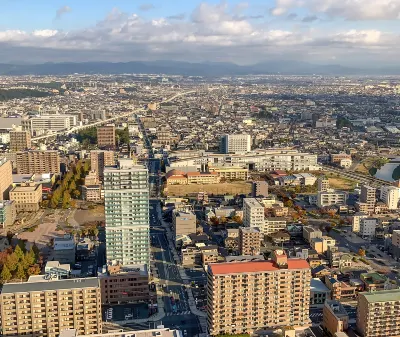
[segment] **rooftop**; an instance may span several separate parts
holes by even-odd
[[[385,302],[400,301],[400,289],[396,289],[392,290],[385,290],[373,292],[365,292],[359,293],[359,295],[365,297],[366,300],[370,303]]]
[[[113,332],[106,333],[91,335],[79,335],[75,328],[70,330],[64,330],[60,332],[60,337],[84,337],[88,336],[93,337],[151,337],[155,336],[162,337],[178,337],[182,335],[179,330],[167,329],[163,329],[141,330],[135,331]]]

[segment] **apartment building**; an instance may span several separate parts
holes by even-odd
[[[373,292],[364,292],[358,294],[357,317],[357,328],[363,337],[380,337],[384,336],[389,337],[396,337],[400,335],[400,289],[394,290],[385,290]]]
[[[12,172],[12,166],[10,161],[5,158],[0,158],[0,199],[5,200],[9,199],[9,192],[11,188],[13,183]]]
[[[115,130],[115,126],[110,124],[111,125],[108,125],[97,127],[97,143],[99,148],[111,148],[115,147],[116,143]]]
[[[261,229],[264,225],[264,207],[257,199],[253,198],[244,198],[243,201],[243,225],[247,227],[261,227]]]
[[[104,176],[104,168],[107,166],[114,166],[115,164],[115,155],[114,151],[92,150],[94,151],[90,151],[91,169],[92,170],[96,171],[98,179],[102,180],[103,182]]]
[[[22,131],[11,131],[10,134],[10,151],[14,152],[23,151],[27,150],[31,148],[31,136],[29,132],[28,131],[24,131],[20,130]]]
[[[309,244],[312,240],[313,239],[318,238],[322,238],[322,232],[318,229],[313,228],[315,227],[307,226],[303,226],[303,237]]]
[[[101,185],[85,185],[81,186],[82,200],[91,201],[98,201],[102,200],[102,190]]]
[[[330,184],[328,178],[324,177],[320,177],[319,179],[318,177],[317,184],[318,192],[325,192],[329,190],[330,188]]]
[[[376,188],[371,186],[365,185],[361,185],[361,190],[359,202],[362,204],[366,204],[367,206],[367,211],[363,210],[359,211],[371,213],[374,212],[374,209],[376,201]]]
[[[101,300],[103,305],[105,304],[109,305],[111,304],[148,302],[150,298],[149,281],[149,277],[146,265],[134,265],[127,267],[121,265],[117,263],[109,263],[107,267],[107,273],[99,274],[100,285],[101,289]]]
[[[400,189],[399,187],[391,186],[382,186],[380,189],[380,199],[387,205],[389,210],[394,210],[398,209],[398,206],[400,198]]]
[[[318,192],[317,195],[317,206],[321,208],[334,205],[346,205],[348,195],[347,193],[343,191],[327,190],[328,191]]]
[[[356,233],[360,232],[360,228],[361,220],[368,217],[368,215],[367,213],[357,212],[357,214],[356,212],[352,218],[352,232]]]
[[[230,180],[247,180],[249,175],[249,171],[247,168],[235,167],[225,167],[227,168],[221,167],[209,167],[209,171],[212,172],[217,173],[217,174],[221,179]]]
[[[55,150],[51,150],[49,151],[31,151],[17,152],[16,160],[17,174],[42,174],[47,173],[60,174],[60,158],[58,152]]]
[[[208,268],[207,295],[208,300],[207,317],[208,328],[211,335],[252,333],[261,329],[277,328],[286,326],[301,327],[309,324],[310,285],[311,277],[310,267],[307,261],[299,259],[288,259],[284,251],[279,250],[272,253],[272,261],[242,262],[235,262],[210,264]]]
[[[346,331],[349,327],[349,316],[342,304],[336,300],[326,300],[323,309],[323,320],[322,327],[330,336],[334,336],[338,333]]]
[[[182,337],[182,332],[179,330],[175,330],[167,328],[162,328],[160,329],[149,329],[145,330],[125,331],[121,332],[117,331],[93,335],[83,335],[79,333],[76,329],[66,330],[62,331],[59,337],[156,337],[154,336],[161,337]]]
[[[261,251],[261,243],[263,239],[263,235],[258,228],[254,227],[239,227],[239,251],[241,255],[259,255]]]
[[[39,204],[42,200],[42,184],[36,184],[33,182],[27,182],[15,187],[10,191],[10,200],[15,201],[15,208],[17,212],[34,212],[38,211],[40,207]]]
[[[400,257],[400,230],[393,230],[391,241],[391,247],[393,255],[393,257],[397,258],[398,260]]]
[[[4,200],[0,201],[0,228],[6,228],[12,226],[16,219],[17,214],[16,206],[16,202],[12,200]]]
[[[247,134],[238,134],[228,135],[229,134],[222,136],[221,141],[221,152],[226,154],[233,153],[243,153],[250,152],[251,150],[251,136]]]
[[[266,235],[270,235],[275,233],[279,231],[286,230],[287,223],[286,219],[279,217],[266,217],[263,224],[260,228],[261,232]]]
[[[377,228],[378,220],[375,218],[362,218],[360,222],[360,230],[359,232],[362,237],[367,237],[371,238],[371,237],[375,236],[376,226]]]
[[[175,238],[179,235],[187,235],[191,234],[196,233],[197,221],[196,215],[194,212],[190,211],[186,212],[180,211],[176,212],[173,212],[172,219],[172,224],[174,232]]]
[[[3,285],[0,295],[0,303],[2,335],[15,337],[26,335],[31,336],[58,337],[63,330],[76,329],[80,335],[102,333],[101,292],[98,278],[86,278],[83,279],[45,280],[34,282],[7,283]]]
[[[267,197],[268,195],[268,183],[265,181],[253,181],[252,184],[252,197],[260,197],[258,196]]]

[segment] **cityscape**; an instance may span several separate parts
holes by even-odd
[[[16,16],[15,24],[6,17],[0,31],[0,115],[0,335],[6,337],[360,337],[400,337],[400,69],[387,41],[398,29],[390,33],[364,31],[362,40],[356,30],[364,25],[383,30],[379,22],[387,20],[388,27],[400,17],[400,4],[360,0],[357,7],[350,2],[341,4],[272,0],[266,5],[257,1],[244,3],[203,1],[193,6],[178,0],[168,10],[158,2],[110,8],[101,2],[90,12],[89,3],[69,5],[57,1],[55,14],[43,14],[44,23],[55,30],[35,30],[37,5],[29,22],[23,23],[10,2],[4,11]],[[355,27],[350,33],[325,32],[335,43],[328,46],[314,31],[325,25]],[[275,58],[261,59],[259,45],[268,42],[276,51]],[[305,46],[316,52],[318,45],[328,49],[302,60]],[[87,29],[76,14],[78,7],[94,25]],[[95,14],[106,8],[110,13],[102,21]],[[287,50],[298,55],[299,59],[287,59]],[[243,37],[250,52],[243,54]],[[326,57],[328,51],[335,52],[335,58]],[[20,24],[20,32],[11,29]],[[295,29],[291,33],[279,29]]]

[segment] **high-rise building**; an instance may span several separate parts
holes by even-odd
[[[239,250],[241,255],[259,255],[261,250],[261,242],[263,238],[263,235],[258,228],[254,227],[239,227]]]
[[[358,294],[357,317],[357,328],[363,337],[379,337],[384,336],[391,337],[400,336],[400,289],[394,290],[384,290],[372,292],[364,292]]]
[[[221,152],[226,154],[231,153],[243,153],[250,152],[251,150],[251,136],[246,134],[235,134],[231,135],[227,134],[221,137]]]
[[[19,174],[37,174],[52,173],[56,174],[60,173],[60,158],[56,150],[49,151],[31,151],[17,152],[16,162],[17,172]]]
[[[329,180],[325,177],[321,177],[320,179],[319,177],[317,184],[318,188],[318,192],[327,192],[330,187]]]
[[[400,189],[399,187],[391,186],[382,186],[380,190],[380,199],[387,205],[389,210],[394,210],[398,209],[398,206],[400,198]]]
[[[111,124],[109,125],[101,126],[97,128],[97,141],[98,147],[103,148],[103,147],[107,148],[111,148],[115,147],[116,142],[115,133],[115,126]]]
[[[10,134],[10,151],[15,152],[20,151],[24,151],[31,148],[31,136],[29,132],[27,131],[11,131]]]
[[[149,253],[150,248],[149,237],[149,196],[148,173],[147,169],[142,166],[135,165],[131,159],[120,159],[117,166],[105,168],[104,173],[105,222],[106,230],[106,256],[108,261],[116,261],[125,266],[131,265],[142,264],[149,265]]]
[[[260,197],[258,196],[267,197],[268,195],[268,183],[265,181],[253,181],[252,184],[252,197]]]
[[[252,333],[258,330],[283,327],[287,326],[296,327],[306,326],[309,322],[310,288],[311,276],[310,267],[306,260],[298,259],[288,259],[283,250],[274,251],[272,261],[216,263],[208,265],[207,296],[208,300],[207,319],[210,335]]]
[[[103,181],[104,175],[104,168],[107,166],[111,166],[115,165],[115,156],[114,151],[93,150],[95,151],[90,151],[91,169],[92,170],[96,171],[97,177],[102,181]]]
[[[247,198],[243,199],[243,225],[247,227],[264,227],[264,207],[257,199],[253,198]]]
[[[97,334],[102,332],[101,293],[98,278],[87,278],[85,279],[45,280],[4,284],[1,291],[0,298],[2,336],[21,336],[26,335],[31,336],[58,337],[62,330],[75,329],[81,334]]]
[[[12,186],[13,181],[12,174],[12,166],[10,161],[5,158],[0,158],[0,199],[5,200],[9,199],[9,192]]]
[[[376,188],[371,186],[366,185],[362,185],[361,188],[360,199],[360,203],[364,203],[367,204],[369,209],[373,212],[374,210],[375,205],[376,201]]]

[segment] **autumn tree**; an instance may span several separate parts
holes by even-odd
[[[18,262],[18,258],[16,254],[15,253],[11,253],[7,258],[5,266],[7,266],[7,267],[10,271],[14,271],[17,267]]]
[[[358,255],[362,257],[364,257],[366,255],[366,251],[364,249],[360,248],[358,251]]]
[[[12,277],[11,273],[7,266],[5,264],[2,269],[2,271],[0,275],[2,281],[9,281]]]
[[[38,265],[34,265],[30,267],[29,267],[27,271],[27,275],[30,276],[35,275],[39,275],[40,273],[40,267]]]
[[[64,208],[68,208],[70,204],[71,198],[71,197],[68,191],[64,191],[63,196],[62,207]]]
[[[24,280],[26,278],[26,274],[22,264],[18,264],[16,271],[15,276],[16,279],[20,279]]]
[[[69,190],[72,191],[76,190],[77,186],[76,188],[76,184],[74,180],[72,180],[69,186]]]
[[[23,259],[24,255],[24,254],[20,246],[18,244],[15,248],[14,252],[16,255],[18,259],[18,261],[21,261]]]

